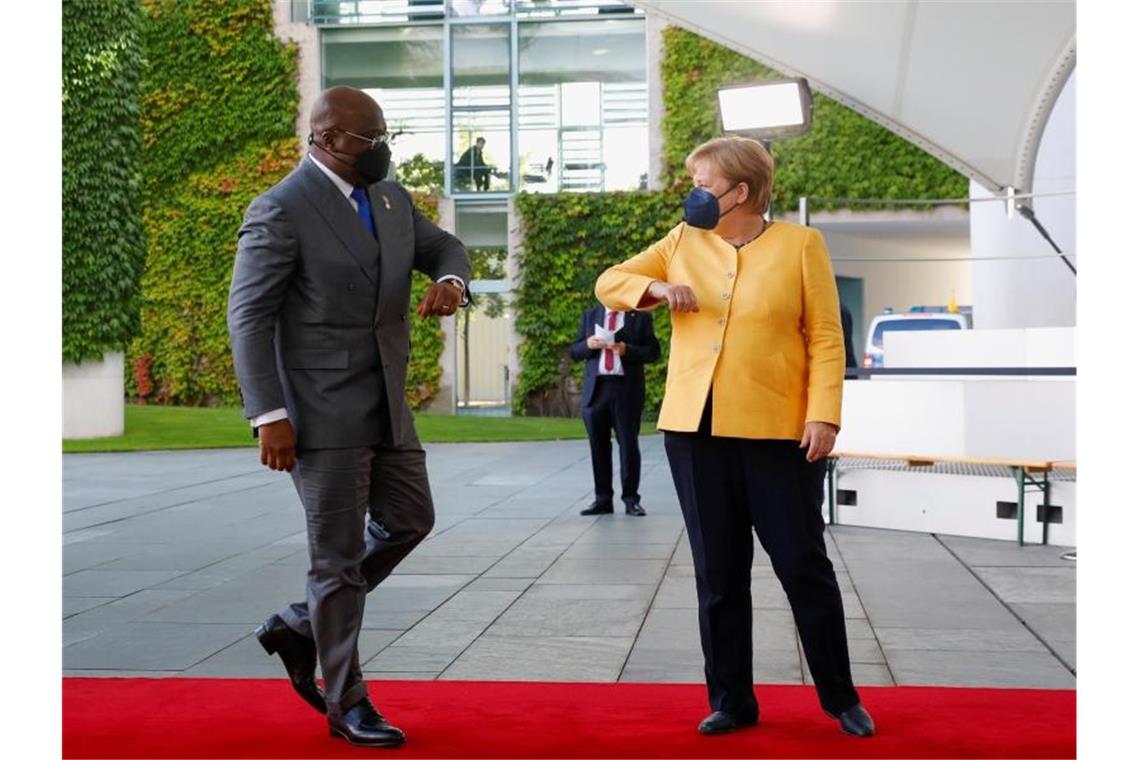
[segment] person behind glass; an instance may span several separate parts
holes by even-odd
[[[609,514],[613,512],[613,500],[611,432],[616,435],[619,447],[622,498],[627,515],[645,516],[639,494],[641,462],[638,438],[645,397],[644,365],[660,359],[660,346],[654,332],[652,314],[614,311],[599,304],[587,310],[582,316],[578,335],[570,350],[572,359],[587,362],[581,404],[581,413],[589,436],[596,500],[581,515]],[[598,336],[599,332],[614,335],[612,343]]]
[[[456,164],[457,175],[474,184],[476,190],[483,191],[489,190],[489,180],[491,168],[485,162],[483,155],[486,140],[482,137],[478,137],[475,143],[462,153]]]
[[[596,284],[596,295],[607,308],[647,310],[665,303],[671,311],[672,333],[666,388],[659,421],[694,560],[699,623],[711,713],[698,727],[703,734],[722,733],[759,722],[759,707],[753,691],[751,577],[754,529],[788,598],[821,706],[848,734],[871,736],[875,727],[853,686],[840,590],[825,547],[821,514],[824,470],[839,428],[844,368],[844,350],[836,285],[825,242],[817,230],[784,221],[765,221],[773,180],[773,159],[757,141],[727,136],[699,145],[685,160],[695,186],[685,201],[685,221],[640,254],[603,272]]]

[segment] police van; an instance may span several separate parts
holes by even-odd
[[[863,362],[864,368],[880,368],[884,366],[884,335],[889,332],[902,331],[947,330],[964,330],[972,328],[972,308],[968,306],[959,307],[941,306],[912,306],[908,312],[896,313],[888,306],[883,313],[874,317],[869,326]]]

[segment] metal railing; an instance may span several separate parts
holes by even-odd
[[[516,18],[521,20],[594,18],[615,15],[644,15],[642,11],[627,5],[619,0],[306,0],[293,0],[293,20],[305,20],[319,26],[439,23],[445,19],[485,19],[489,21]],[[302,11],[305,15],[304,19],[297,18]]]

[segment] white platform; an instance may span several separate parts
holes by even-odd
[[[903,471],[849,469],[841,471],[837,484],[838,489],[855,492],[856,506],[837,505],[838,524],[966,536],[1004,540],[1016,540],[1017,530],[1016,518],[998,518],[998,502],[1017,503],[1017,486],[1013,477],[995,477]],[[1051,485],[1050,504],[1061,508],[1061,523],[1049,523],[1048,545],[1076,546],[1076,482],[1055,480]],[[1038,490],[1026,490],[1024,539],[1027,544],[1041,542],[1043,524],[1037,521],[1037,510],[1044,498]]]
[[[992,457],[1026,459],[1075,460],[1075,383],[1071,378],[1047,380],[879,379],[844,382],[843,425],[836,444],[837,451],[884,454],[906,454],[951,457]]]
[[[1075,403],[1076,379],[1071,376],[1039,377],[932,376],[885,376],[844,382],[843,425],[836,444],[836,451],[874,454],[1065,461],[1076,460]],[[838,506],[838,522],[844,524],[1011,540],[1016,538],[1016,520],[997,517],[997,502],[1018,500],[1014,477],[994,477],[909,471],[842,470],[837,487],[857,491],[857,506]],[[888,333],[885,351],[888,367],[1075,367],[1075,329],[1070,327],[906,333]],[[1055,482],[1050,504],[1062,507],[1062,523],[1049,525],[1049,544],[1075,545],[1076,483]],[[1026,498],[1025,541],[1040,542],[1042,526],[1035,517],[1043,495],[1031,489]]]
[[[899,332],[888,332],[884,337],[884,366],[888,368],[955,367],[1076,367],[1076,329],[1072,327],[1051,328],[1023,328],[986,330]],[[1020,381],[1023,378],[1007,378]]]
[[[94,438],[123,435],[124,428],[124,355],[120,353],[110,353],[105,355],[102,361],[89,361],[81,364],[63,363],[63,438],[68,439]]]

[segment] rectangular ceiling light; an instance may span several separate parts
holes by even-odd
[[[801,79],[776,79],[722,88],[717,92],[722,131],[727,134],[737,134],[764,140],[792,137],[806,132],[811,128],[812,112],[811,92],[806,80]]]

